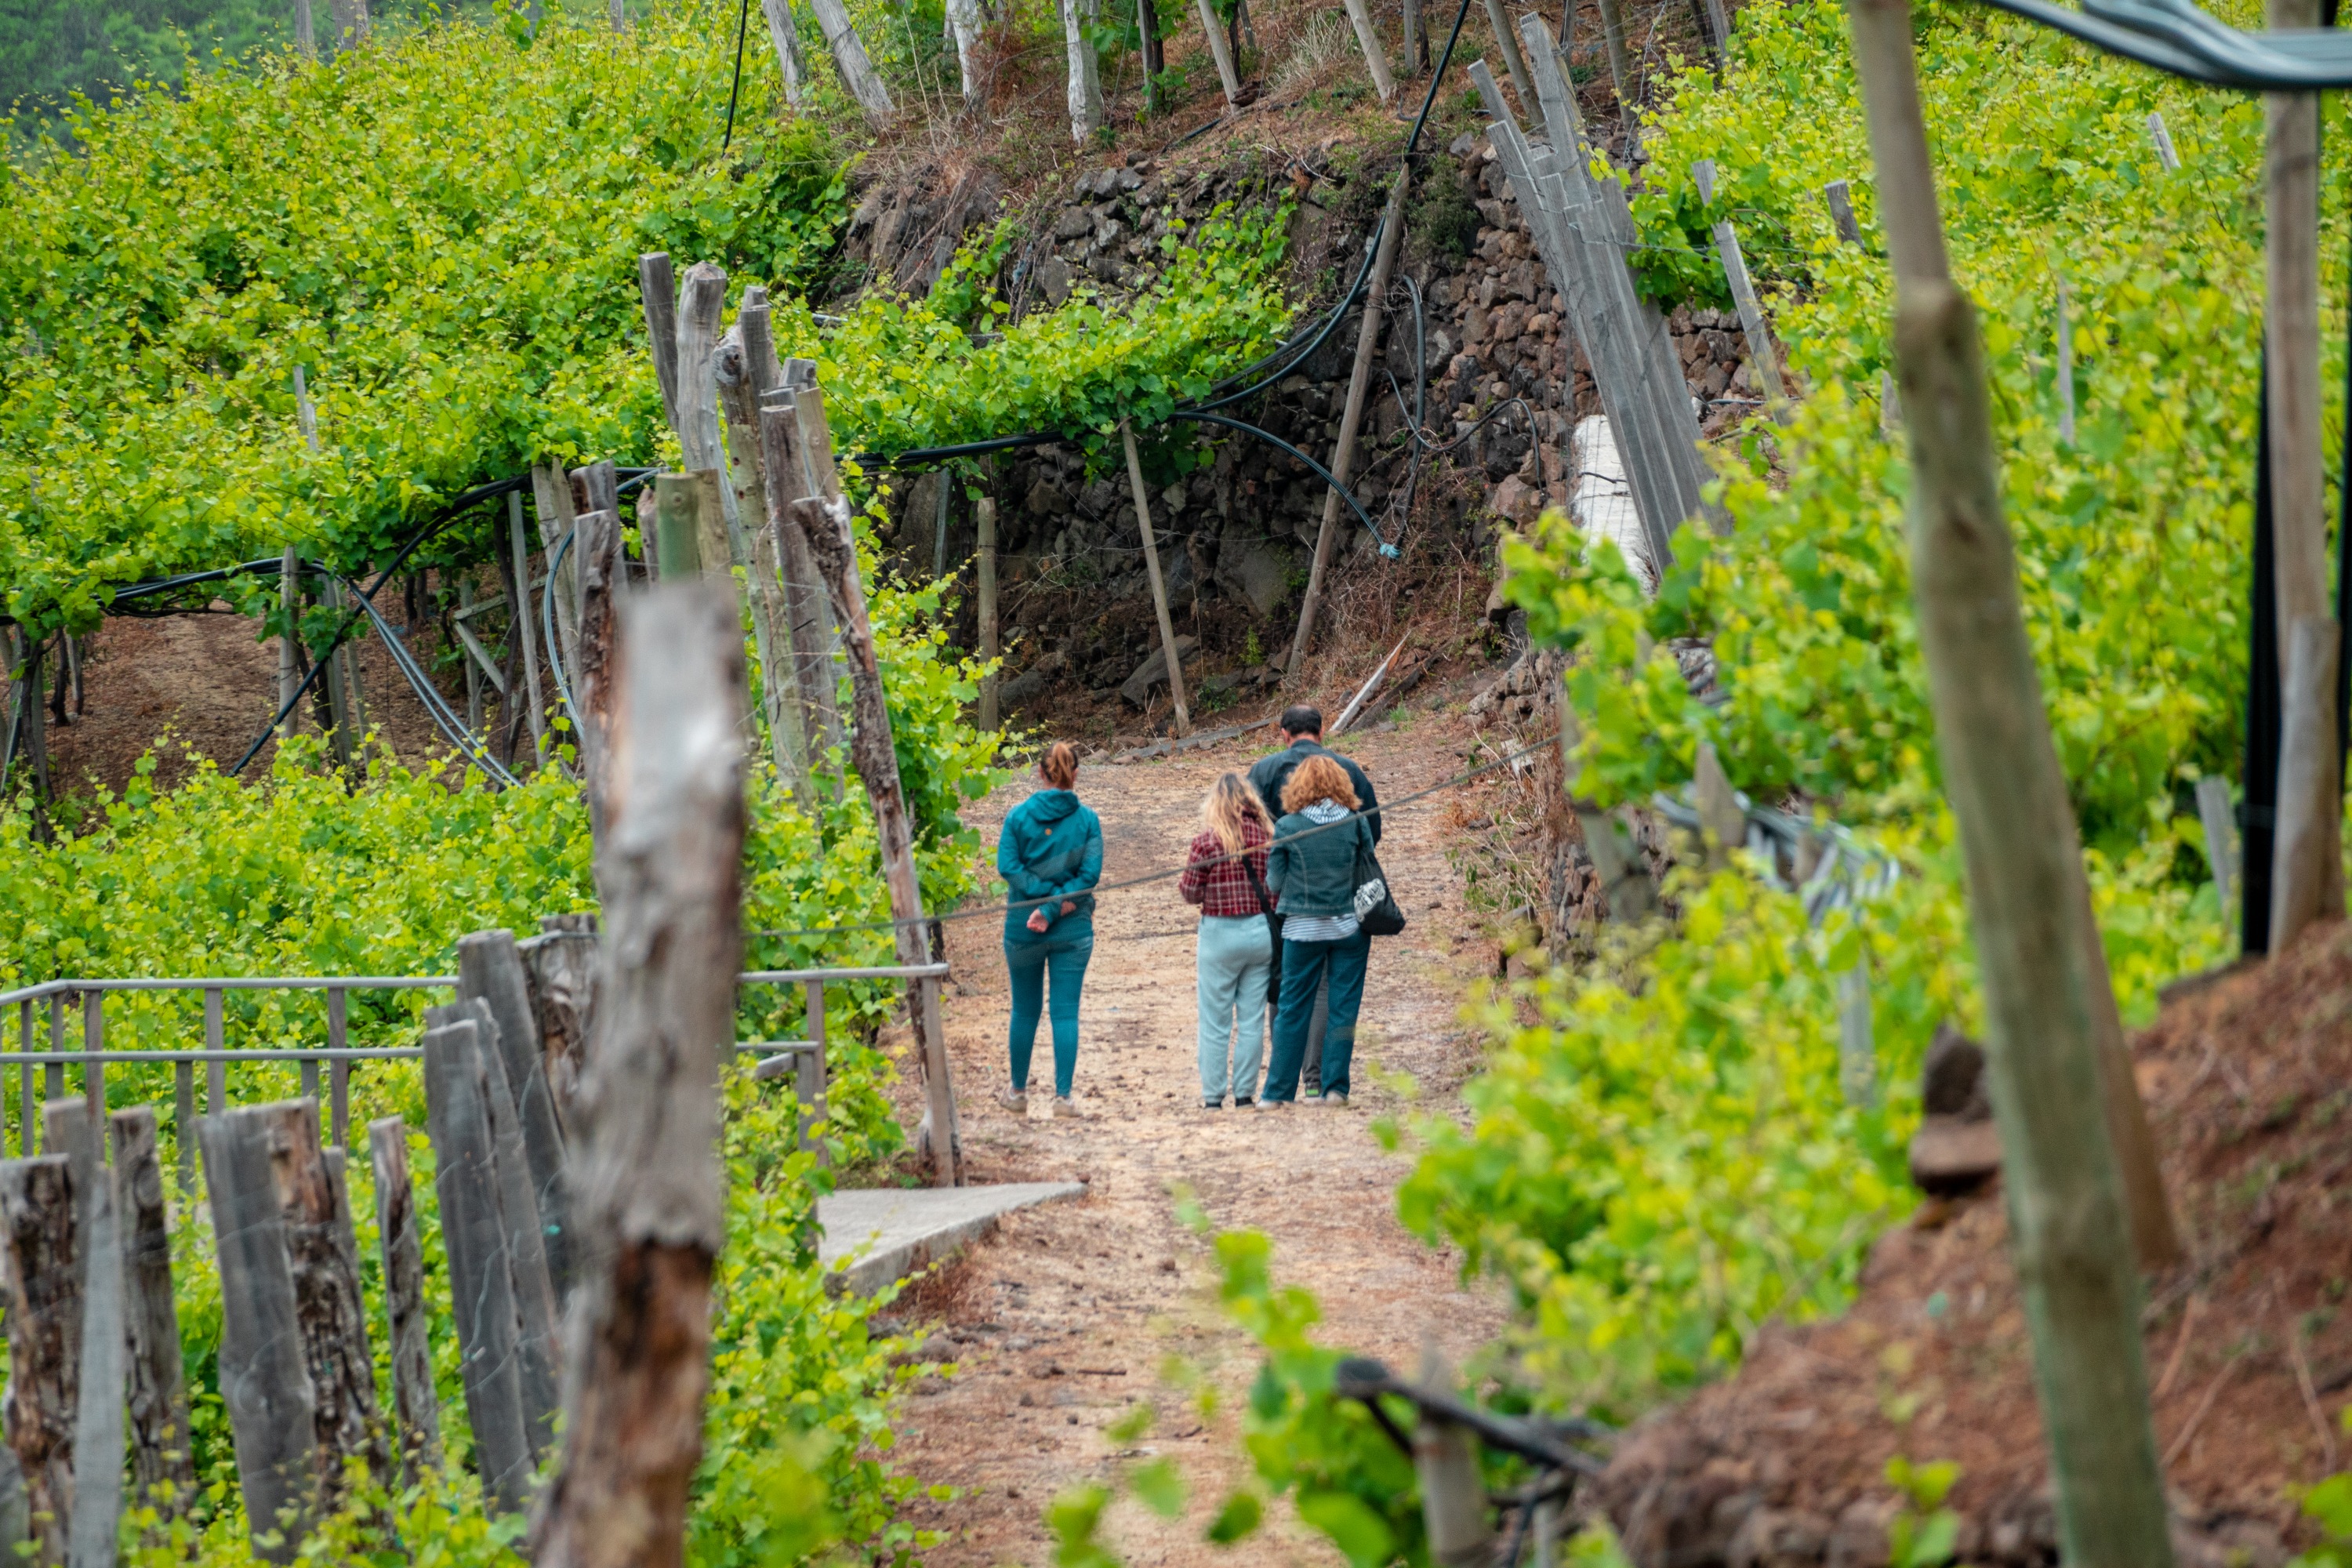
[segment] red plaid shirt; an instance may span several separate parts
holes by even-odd
[[[1192,842],[1187,867],[1180,877],[1179,893],[1187,903],[1200,905],[1203,916],[1226,918],[1255,917],[1263,913],[1244,859],[1264,884],[1270,833],[1253,818],[1243,822],[1245,857],[1224,858],[1229,853],[1214,834],[1204,830]]]

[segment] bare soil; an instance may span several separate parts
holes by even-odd
[[[2189,1262],[2146,1284],[2145,1356],[2182,1563],[2275,1565],[2306,1535],[2295,1494],[2336,1468],[2347,1443],[2339,1419],[2352,1393],[2352,1319],[2341,1310],[2352,1268],[2352,1211],[2342,1196],[2352,1164],[2352,927],[2315,926],[2291,952],[2179,996],[2135,1043],[2136,1064]],[[1626,1442],[1601,1489],[1638,1564],[1883,1563],[1885,1523],[1897,1503],[1884,1474],[1890,1458],[1958,1463],[1959,1561],[1986,1565],[2055,1563],[2055,1529],[2042,1426],[2029,1373],[2030,1342],[1998,1191],[1952,1205],[1932,1204],[1875,1246],[1855,1306],[1841,1320],[1766,1336],[1738,1376],[1665,1413]]]
[[[950,923],[947,949],[957,973],[946,1016],[972,1181],[1084,1180],[1087,1199],[1017,1215],[916,1292],[906,1314],[932,1331],[929,1353],[954,1360],[952,1376],[920,1382],[903,1407],[894,1464],[957,1495],[916,1505],[912,1520],[948,1537],[926,1560],[944,1568],[1048,1561],[1042,1511],[1052,1497],[1145,1454],[1172,1455],[1192,1486],[1188,1514],[1169,1524],[1129,1500],[1114,1506],[1109,1531],[1130,1563],[1181,1565],[1235,1560],[1201,1537],[1225,1492],[1249,1479],[1237,1438],[1239,1402],[1257,1364],[1253,1343],[1220,1314],[1210,1246],[1178,1221],[1177,1194],[1194,1193],[1215,1228],[1255,1227],[1272,1237],[1277,1280],[1308,1287],[1322,1300],[1325,1339],[1411,1367],[1428,1334],[1456,1362],[1500,1329],[1505,1310],[1490,1291],[1459,1285],[1457,1257],[1408,1235],[1394,1217],[1394,1190],[1405,1166],[1373,1141],[1370,1121],[1408,1109],[1408,1076],[1423,1108],[1447,1107],[1475,1064],[1477,1045],[1458,1016],[1466,983],[1496,963],[1445,854],[1443,795],[1390,817],[1381,855],[1412,922],[1403,937],[1376,943],[1359,1036],[1353,1103],[1347,1110],[1203,1110],[1195,1058],[1194,911],[1177,898],[1172,879],[1102,898],[1082,1017],[1074,1120],[1045,1120],[1051,1048],[1041,1028],[1026,1117],[1003,1109],[1009,994],[996,920]],[[1262,739],[1132,765],[1087,767],[1077,790],[1104,821],[1107,883],[1182,863],[1203,793],[1218,772],[1244,767],[1272,743]],[[1385,799],[1398,799],[1463,771],[1470,740],[1456,720],[1415,708],[1402,725],[1339,742],[1368,768]],[[1337,1563],[1339,1557],[1277,1505],[1267,1532],[1243,1550],[1251,1563]],[[1209,1415],[1160,1376],[1171,1356],[1197,1365],[1222,1399]],[[1117,1452],[1101,1429],[1139,1401],[1157,1406],[1158,1423],[1139,1445]],[[988,836],[1029,786],[1013,785],[974,812]]]
[[[56,785],[62,795],[89,794],[94,785],[119,793],[150,748],[157,752],[156,783],[166,789],[186,778],[198,756],[231,767],[271,721],[277,708],[277,641],[260,639],[257,623],[222,608],[219,613],[152,618],[110,617],[83,642],[85,710],[60,727],[51,721],[47,733]],[[359,645],[368,716],[381,743],[409,767],[423,768],[448,748],[380,643],[371,637]],[[242,776],[266,778],[277,751],[274,739],[265,743]],[[463,717],[462,689],[454,704]]]

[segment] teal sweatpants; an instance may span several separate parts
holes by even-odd
[[[1051,984],[1050,1013],[1056,1095],[1066,1099],[1071,1092],[1077,1047],[1080,994],[1095,941],[1090,913],[1061,918],[1043,935],[1009,924],[1003,941],[1013,1000],[1009,1044],[1012,1082],[1015,1092],[1026,1091],[1035,1036],[1042,1016],[1045,1013],[1048,978]]]

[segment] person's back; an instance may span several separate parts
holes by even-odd
[[[1077,1047],[1079,995],[1093,945],[1093,889],[1102,874],[1103,841],[1098,818],[1076,796],[1076,752],[1067,742],[1055,742],[1039,760],[1039,790],[1008,814],[1000,836],[997,865],[1009,890],[1003,942],[1013,996],[1010,1034],[1011,1090],[1001,1098],[1009,1108],[1025,1112],[1029,1063],[1050,980],[1056,1115],[1076,1114],[1070,1097]]]
[[[1354,761],[1329,750],[1321,743],[1322,719],[1318,710],[1302,704],[1286,710],[1276,723],[1286,749],[1261,758],[1250,770],[1249,782],[1265,807],[1268,819],[1278,822],[1285,814],[1281,795],[1292,773],[1307,757],[1318,755],[1332,758],[1347,775],[1377,845],[1383,830],[1376,793],[1367,773]]]

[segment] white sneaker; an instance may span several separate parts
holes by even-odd
[[[1028,1102],[1025,1091],[1018,1090],[1001,1090],[996,1097],[1000,1104],[1010,1110],[1025,1113]]]
[[[1055,1119],[1078,1118],[1081,1114],[1070,1097],[1055,1097],[1051,1108],[1051,1116]]]
[[[1310,1103],[1328,1109],[1345,1109],[1349,1103],[1348,1095],[1340,1092],[1332,1092],[1317,1096]]]

